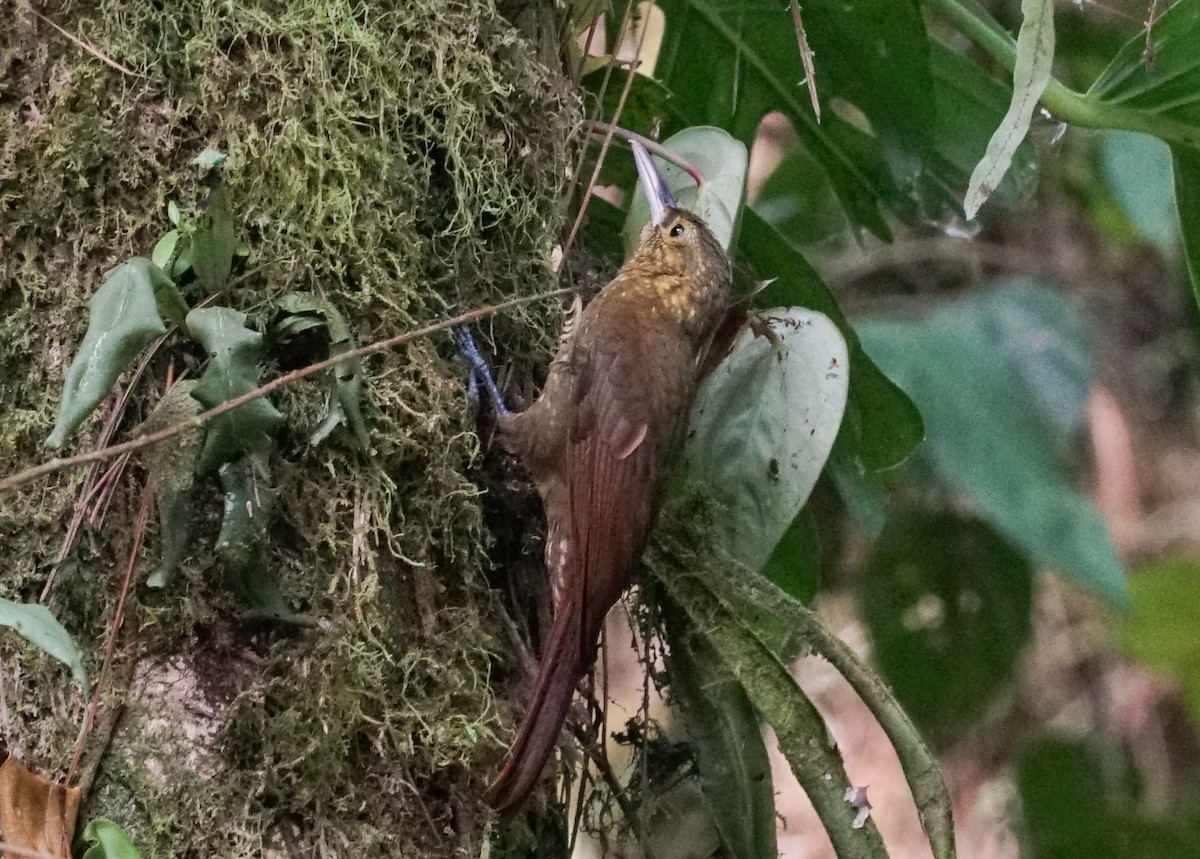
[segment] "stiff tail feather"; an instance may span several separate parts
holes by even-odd
[[[555,747],[568,713],[575,689],[582,672],[581,665],[582,648],[579,618],[570,605],[562,605],[555,621],[548,644],[544,649],[532,699],[506,764],[485,795],[485,801],[493,808],[501,812],[513,809],[522,803],[536,784]]]

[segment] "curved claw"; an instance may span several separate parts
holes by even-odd
[[[455,329],[455,337],[460,351],[471,366],[472,373],[468,386],[468,397],[474,401],[478,400],[480,383],[486,388],[497,415],[506,417],[510,413],[503,401],[501,394],[494,380],[490,368],[480,352],[468,328],[462,327]]]

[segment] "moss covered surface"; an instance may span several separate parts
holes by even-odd
[[[578,107],[564,80],[538,62],[526,40],[488,2],[303,0],[114,0],[40,4],[40,11],[135,74],[116,71],[10,0],[0,10],[0,459],[3,474],[40,461],[67,365],[86,325],[86,302],[108,267],[148,251],[167,228],[167,201],[194,212],[205,198],[192,158],[208,146],[229,154],[224,174],[246,256],[221,302],[265,320],[278,297],[296,290],[324,295],[342,312],[360,344],[469,308],[551,286],[546,260],[557,232]],[[214,484],[198,492],[192,553],[166,591],[134,590],[104,711],[118,713],[109,748],[88,747],[99,768],[82,817],[107,816],[124,825],[146,856],[436,856],[478,852],[487,817],[474,800],[501,751],[501,715],[489,678],[499,640],[490,626],[484,569],[488,541],[473,480],[479,452],[450,339],[443,336],[365,362],[372,456],[362,456],[342,434],[315,448],[306,442],[324,390],[320,381],[298,384],[275,401],[291,419],[272,457],[278,496],[268,560],[296,608],[321,620],[321,630],[290,630],[242,620],[212,555],[221,502]],[[58,570],[49,604],[84,648],[95,674],[140,505],[140,472],[128,468],[102,519],[90,523]],[[62,774],[84,706],[57,666],[5,638],[3,734],[28,763]],[[1,594],[36,599],[48,577],[72,512],[82,473],[62,473],[0,498]],[[520,373],[543,360],[556,327],[557,307],[532,305],[484,327]],[[125,428],[143,418],[161,392],[168,368],[195,370],[203,356],[179,339],[168,341],[135,391]],[[105,408],[72,439],[73,452],[94,448]],[[157,560],[154,522],[136,568],[142,579]]]

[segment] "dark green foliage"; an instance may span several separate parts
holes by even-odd
[[[945,746],[957,739],[1015,674],[1018,657],[1030,637],[1033,571],[1025,557],[983,523],[943,513],[929,513],[913,507],[898,507],[873,548],[860,598],[864,618],[871,629],[875,660],[906,710],[928,737]]]

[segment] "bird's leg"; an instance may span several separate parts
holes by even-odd
[[[471,366],[471,374],[468,384],[468,397],[474,402],[478,402],[480,384],[486,389],[496,414],[500,416],[508,416],[510,413],[503,401],[501,394],[495,382],[490,368],[477,347],[468,328],[460,327],[455,330],[455,336],[460,351]]]

